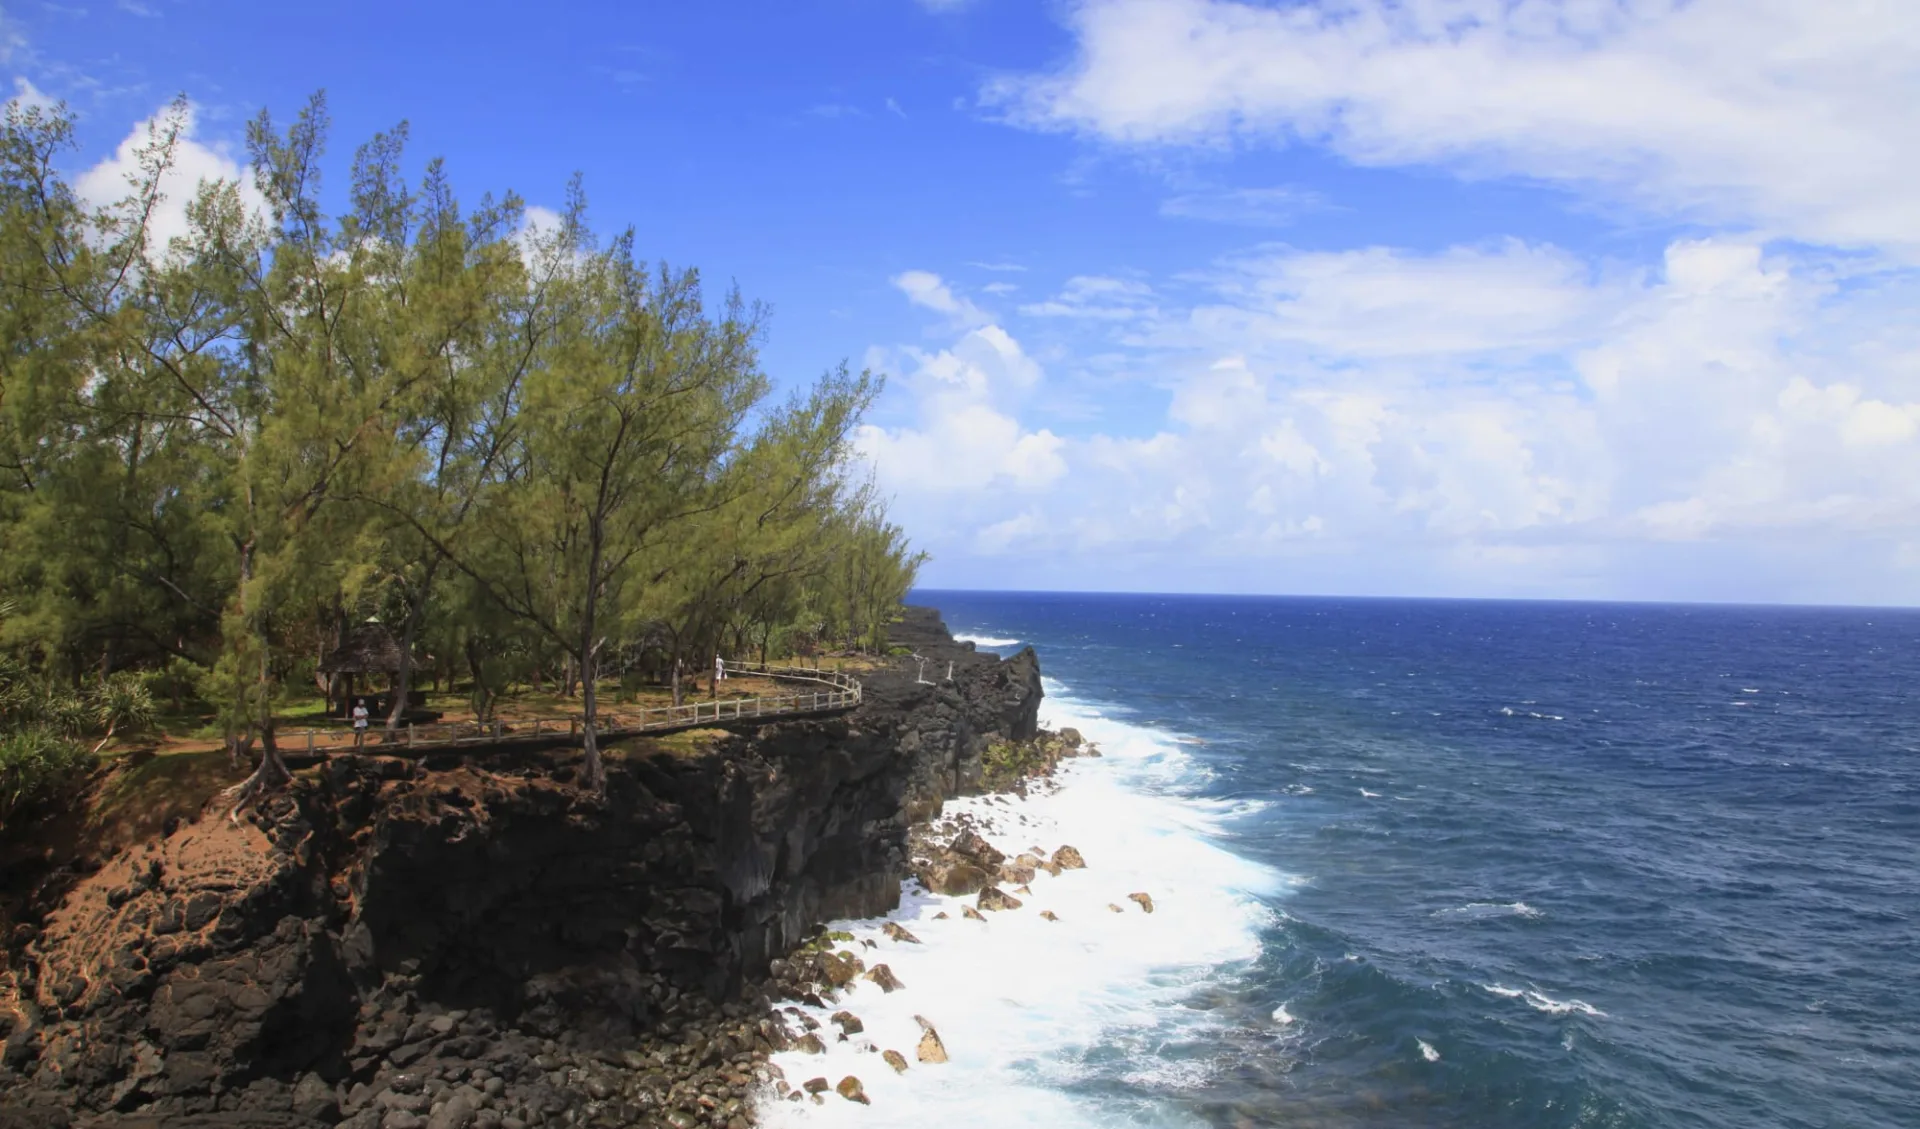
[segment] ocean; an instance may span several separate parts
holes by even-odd
[[[910,892],[895,915],[923,944],[885,940],[876,921],[842,923],[907,985],[890,995],[864,982],[841,1001],[866,1027],[822,1056],[777,1055],[788,1078],[860,1076],[873,1104],[763,1102],[768,1125],[1461,1127],[1910,1128],[1920,1125],[1920,620],[1916,611],[1508,602],[918,592],[959,635],[1005,655],[1032,644],[1047,676],[1043,724],[1078,728],[1104,755],[1066,763],[1054,788],[1028,798],[949,803],[990,823],[1002,849],[1075,845],[1089,867],[1035,880],[1023,909],[965,921],[957,900]],[[893,1047],[912,1059],[921,1016],[936,1025],[953,1061],[893,1073],[874,1052]],[[1151,916],[1126,899],[1151,894]]]

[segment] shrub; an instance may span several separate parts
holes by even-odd
[[[80,743],[44,725],[0,734],[0,827],[36,819],[77,788],[96,762],[92,754]]]
[[[109,739],[117,733],[140,733],[151,729],[156,719],[155,702],[148,683],[138,675],[124,672],[112,676],[91,691],[86,704],[93,723]]]

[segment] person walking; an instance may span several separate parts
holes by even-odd
[[[369,721],[369,713],[364,699],[356,699],[355,705],[351,713],[354,732],[354,743],[356,750],[363,747]]]
[[[724,660],[722,656],[716,654],[715,658],[714,675],[716,683],[726,680],[726,674]]]

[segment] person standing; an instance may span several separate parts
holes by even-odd
[[[355,705],[351,713],[354,732],[354,744],[356,749],[363,747],[369,720],[369,713],[364,699],[356,699]]]
[[[716,683],[725,680],[726,676],[724,658],[716,653],[715,659],[714,674]]]

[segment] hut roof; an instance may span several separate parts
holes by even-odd
[[[383,624],[369,622],[356,625],[346,632],[340,644],[321,661],[320,668],[323,673],[396,673],[400,670],[402,651],[400,644]]]

